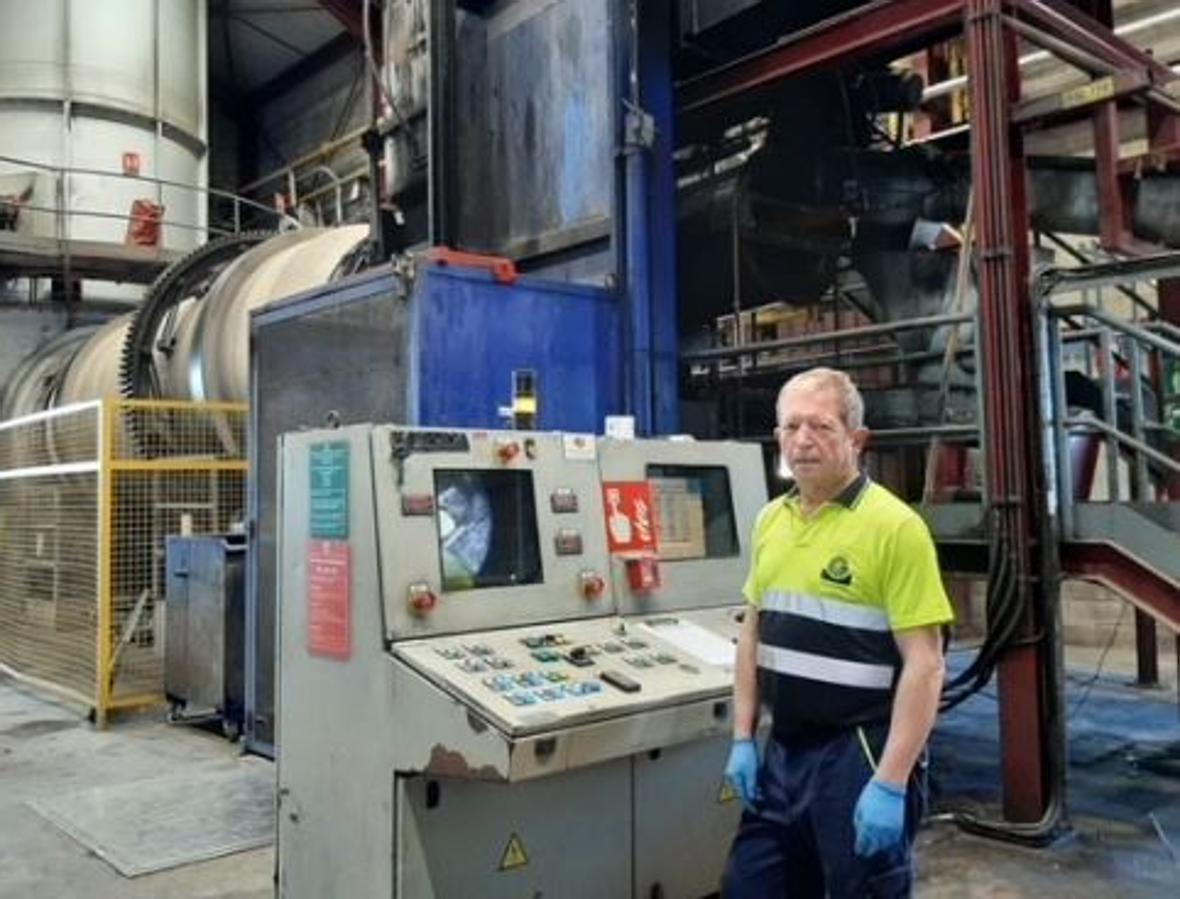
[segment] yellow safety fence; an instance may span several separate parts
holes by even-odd
[[[163,701],[165,585],[165,542],[167,535],[223,533],[242,524],[246,503],[246,405],[114,399],[62,408],[0,423],[0,669],[89,706],[100,727],[112,711]]]

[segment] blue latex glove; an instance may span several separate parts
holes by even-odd
[[[867,857],[897,846],[902,840],[904,829],[906,788],[894,784],[872,779],[864,787],[856,805],[854,814],[855,840],[855,851],[858,856]]]
[[[759,765],[757,748],[753,739],[738,739],[733,742],[725,769],[725,777],[734,789],[745,808],[751,812],[755,811],[755,804],[761,801],[762,796],[758,782],[758,771]]]

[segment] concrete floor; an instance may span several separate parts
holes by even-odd
[[[1103,673],[1071,718],[1071,834],[1048,850],[1031,850],[966,835],[947,819],[948,811],[965,807],[986,811],[994,808],[998,778],[994,699],[984,694],[942,720],[932,746],[935,778],[934,818],[920,834],[918,896],[924,899],[973,899],[985,897],[1063,897],[1119,895],[1120,899],[1177,895],[1180,867],[1154,830],[1146,813],[1153,812],[1175,850],[1180,853],[1180,768],[1174,760],[1169,771],[1145,762],[1168,747],[1180,747],[1173,662],[1164,670],[1171,683],[1167,689],[1141,691],[1126,686],[1134,665],[1133,653],[1112,650],[1104,662]],[[127,880],[30,809],[27,801],[100,784],[122,783],[186,771],[212,770],[233,765],[238,749],[220,738],[195,729],[170,726],[154,715],[123,721],[105,732],[95,732],[74,710],[47,700],[0,676],[0,899],[64,897],[182,899],[261,899],[272,895],[273,849],[262,849]],[[1097,663],[1094,653],[1071,653],[1070,708],[1075,708]]]
[[[164,776],[183,770],[196,772],[231,767],[239,750],[221,738],[191,728],[170,726],[156,716],[125,720],[103,732],[96,731],[73,709],[46,700],[0,675],[0,899],[78,897],[100,899],[262,899],[273,895],[273,849],[261,849],[128,880],[32,810],[26,802],[103,784],[118,784]]]

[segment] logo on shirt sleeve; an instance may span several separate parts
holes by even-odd
[[[848,587],[852,582],[852,573],[851,568],[846,558],[839,554],[831,558],[821,573],[821,579],[838,585]]]

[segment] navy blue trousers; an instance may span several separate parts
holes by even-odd
[[[910,897],[913,877],[910,848],[926,804],[926,755],[916,767],[907,791],[905,837],[900,847],[865,859],[855,855],[853,813],[861,791],[873,773],[856,728],[823,738],[770,738],[758,773],[762,798],[755,812],[745,811],[733,844],[722,884],[723,899],[783,899],[789,897],[848,899],[867,897]],[[874,758],[879,758],[886,728],[865,728],[866,740]]]

